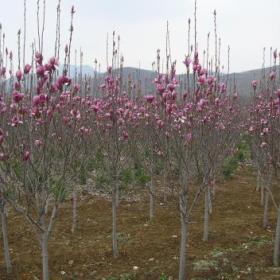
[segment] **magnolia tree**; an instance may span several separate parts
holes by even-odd
[[[16,80],[11,98],[2,104],[1,153],[1,197],[19,213],[24,217],[36,234],[42,253],[43,279],[49,279],[48,258],[48,242],[57,214],[59,206],[63,201],[70,190],[76,174],[75,169],[78,161],[82,161],[80,150],[83,145],[83,141],[89,132],[82,123],[82,116],[80,111],[81,101],[75,96],[79,90],[77,86],[70,87],[71,81],[65,74],[54,80],[54,76],[58,62],[53,57],[48,63],[44,64],[42,54],[36,53],[36,84],[35,91],[27,91],[23,84],[23,74],[19,69],[16,74]],[[51,214],[47,215],[46,207],[51,199]],[[26,66],[24,72],[26,76],[30,70],[30,67]]]
[[[200,89],[201,98],[196,105],[198,127],[194,132],[197,139],[195,146],[195,162],[197,163],[198,171],[198,175],[200,179],[204,193],[204,219],[203,240],[208,241],[208,232],[209,214],[212,210],[212,198],[214,194],[214,188],[215,180],[220,176],[225,160],[234,154],[236,146],[239,140],[239,136],[237,112],[235,97],[231,98],[227,95],[223,88],[223,90],[215,92],[212,91],[212,82],[213,78],[209,77],[207,86]]]
[[[253,96],[250,111],[250,115],[247,122],[247,130],[250,137],[250,143],[252,155],[254,161],[261,179],[261,184],[256,187],[261,190],[261,201],[264,206],[263,223],[264,228],[268,226],[268,210],[271,204],[277,209],[278,216],[277,221],[274,244],[274,252],[273,261],[274,265],[279,266],[280,250],[280,207],[276,200],[278,188],[274,188],[272,183],[274,176],[278,182],[279,181],[280,153],[279,143],[280,105],[280,98],[279,81],[277,81],[277,73],[276,69],[277,51],[273,53],[274,59],[274,66],[268,76],[264,76],[262,81],[252,80]]]
[[[177,97],[179,83],[176,78],[175,63],[171,64],[170,49],[167,53],[166,75],[160,73],[160,52],[157,58],[157,75],[154,81],[155,94],[141,97],[140,92],[129,77],[125,93],[122,72],[123,58],[118,62],[119,53],[113,33],[113,47],[112,66],[108,68],[103,84],[97,89],[96,84],[90,89],[91,79],[82,76],[82,51],[80,55],[80,86],[72,83],[69,77],[74,8],[71,8],[70,42],[65,48],[64,66],[62,75],[58,77],[58,59],[52,58],[44,65],[42,53],[36,53],[34,62],[20,70],[10,80],[12,92],[7,90],[4,77],[6,70],[0,62],[0,88],[4,93],[0,101],[0,203],[5,259],[8,273],[11,269],[7,233],[5,206],[9,205],[24,217],[34,231],[38,239],[42,254],[43,280],[49,280],[48,259],[48,243],[57,215],[59,207],[69,193],[73,195],[73,214],[72,233],[77,229],[77,184],[82,177],[88,178],[87,171],[95,171],[91,163],[100,160],[100,169],[106,174],[112,201],[112,250],[114,258],[118,256],[117,235],[117,211],[121,170],[132,162],[143,167],[150,178],[149,190],[149,217],[153,219],[156,193],[154,181],[157,174],[163,174],[164,200],[167,201],[167,175],[171,170],[178,180],[175,192],[178,200],[181,230],[179,270],[179,280],[186,280],[186,266],[188,227],[192,212],[199,200],[200,196],[204,193],[204,231],[203,240],[208,240],[208,219],[212,208],[213,188],[215,180],[220,174],[225,159],[234,153],[239,131],[239,123],[237,106],[238,94],[229,95],[226,83],[221,82],[219,65],[215,65],[215,72],[209,66],[209,56],[207,52],[207,67],[201,64],[198,57],[195,26],[195,46],[193,55],[188,41],[188,54],[184,62],[187,68],[186,92]],[[59,57],[60,41],[60,0],[59,2],[55,52]],[[275,147],[274,143],[278,132],[274,129],[273,140],[269,139],[261,147]],[[278,118],[267,118],[265,125],[271,122],[271,127],[278,126]],[[279,167],[279,156],[270,160],[276,171]],[[43,30],[39,40],[39,50],[43,49]],[[12,74],[12,54],[6,51],[6,58],[10,58]],[[265,149],[263,158],[270,156]],[[75,81],[79,80],[75,71]],[[280,215],[278,225],[280,233]],[[191,88],[191,74],[193,83]],[[217,53],[215,59],[217,64]]]
[[[181,221],[181,235],[180,256],[179,279],[185,279],[186,275],[185,269],[186,247],[188,231],[187,226],[190,220],[192,211],[197,203],[200,196],[204,191],[205,196],[204,217],[204,229],[203,240],[208,240],[208,226],[209,212],[212,208],[211,197],[211,190],[216,178],[220,175],[225,159],[234,153],[239,130],[236,105],[238,97],[236,93],[231,97],[227,95],[225,84],[217,84],[217,78],[208,74],[207,69],[202,69],[198,59],[198,55],[196,52],[192,62],[196,83],[194,86],[193,94],[185,93],[181,102],[176,101],[176,81],[172,72],[171,73],[172,82],[163,93],[163,100],[167,98],[164,104],[165,109],[169,116],[168,135],[170,135],[172,162],[178,170],[179,178],[179,187],[178,192]],[[193,181],[200,182],[193,195],[190,186]]]
[[[119,190],[119,178],[121,169],[126,159],[123,156],[123,151],[128,138],[128,133],[126,129],[126,119],[129,118],[128,108],[130,104],[126,94],[122,93],[118,77],[115,77],[112,67],[109,67],[108,74],[105,78],[105,83],[101,85],[101,89],[103,92],[103,96],[99,103],[96,104],[95,111],[98,115],[99,121],[100,121],[99,132],[102,138],[101,149],[104,159],[104,167],[108,176],[110,186],[111,184],[112,196],[112,249],[114,258],[118,255],[117,240],[117,210]]]

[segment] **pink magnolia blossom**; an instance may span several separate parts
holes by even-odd
[[[31,65],[27,64],[24,66],[24,74],[29,74],[29,73],[31,69]]]
[[[191,58],[190,60],[189,56],[186,56],[184,61],[183,62],[188,69],[191,63]]]
[[[27,151],[24,151],[22,159],[24,161],[28,161],[30,158],[30,151],[26,150]]]
[[[193,136],[191,132],[190,132],[186,134],[186,140],[187,142],[191,142],[193,138]]]
[[[8,158],[8,156],[2,152],[0,152],[0,161],[6,161]]]
[[[42,146],[43,144],[42,140],[36,139],[34,142],[35,146],[38,147]]]
[[[146,95],[145,98],[148,103],[152,103],[154,101],[155,97],[152,95]]]
[[[275,80],[276,76],[276,74],[273,70],[269,75],[269,77],[271,81]]]
[[[24,94],[17,91],[14,91],[13,94],[13,100],[15,103],[19,103],[24,98]]]
[[[43,77],[45,73],[46,70],[44,66],[43,65],[39,65],[36,69],[36,73],[38,77]]]
[[[254,90],[256,90],[258,82],[257,80],[253,80],[251,83],[252,86]]]
[[[16,77],[19,83],[21,80],[23,75],[21,70],[18,70],[16,73]]]

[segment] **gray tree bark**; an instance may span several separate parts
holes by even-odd
[[[274,246],[273,262],[274,266],[279,266],[280,248],[280,208],[279,206],[278,211],[277,222],[275,235]]]
[[[7,274],[10,274],[12,271],[12,265],[10,256],[8,238],[7,221],[5,206],[3,206],[0,212],[1,212],[1,222],[2,228],[3,244],[4,256],[6,268]]]
[[[118,255],[117,238],[117,188],[116,184],[114,184],[112,194],[112,248],[113,256],[115,259]]]
[[[209,229],[209,200],[208,189],[208,185],[207,187],[204,194],[204,219],[203,236],[203,241],[208,241]]]
[[[72,194],[73,204],[72,208],[73,206],[72,212],[73,210],[72,217],[72,225],[71,232],[74,233],[77,228],[77,192],[74,190]]]

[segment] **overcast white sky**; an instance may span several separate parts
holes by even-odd
[[[191,18],[193,23],[193,12],[194,0],[62,0],[62,44],[65,45],[69,34],[70,9],[73,4],[76,10],[74,22],[74,29],[73,48],[82,48],[84,52],[84,63],[92,65],[95,58],[105,67],[106,53],[106,35],[109,31],[110,37],[114,29],[121,37],[121,47],[125,60],[125,66],[133,66],[138,67],[140,62],[142,68],[151,69],[151,64],[155,59],[157,48],[164,50],[165,46],[165,35],[166,21],[170,21],[171,42],[173,59],[178,59],[178,72],[182,72],[184,68],[181,62],[186,54],[187,39],[187,19]],[[258,68],[262,65],[262,48],[267,47],[267,63],[269,63],[269,47],[280,48],[280,22],[279,18],[280,10],[280,0],[198,0],[198,29],[199,47],[203,50],[206,46],[206,36],[209,31],[213,36],[213,10],[216,9],[218,14],[218,32],[222,40],[222,63],[226,65],[227,45],[231,46],[231,72],[236,72]],[[0,0],[1,5],[0,14],[0,20],[4,29],[8,46],[16,53],[17,31],[23,24],[23,0]],[[47,6],[45,41],[45,57],[52,56],[54,47],[56,12],[57,0],[46,0]],[[28,47],[36,36],[36,6],[37,0],[27,0],[27,18],[28,32],[27,37]],[[213,48],[214,41],[212,36],[211,44]]]

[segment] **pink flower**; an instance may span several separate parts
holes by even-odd
[[[258,80],[253,80],[251,83],[252,86],[254,90],[256,90],[258,82],[256,81]]]
[[[276,74],[273,70],[269,75],[269,77],[271,81],[275,80],[276,76]]]
[[[42,146],[43,142],[41,140],[37,139],[34,141],[35,146],[39,147]]]
[[[13,116],[15,117],[12,117],[11,122],[11,126],[14,127],[18,126],[18,125],[23,123],[17,116]]]
[[[212,85],[215,79],[213,76],[209,76],[207,80],[207,82],[209,86]]]
[[[14,87],[14,88],[16,91],[20,91],[21,87],[21,86],[20,82],[15,82]]]
[[[41,96],[38,95],[34,96],[32,102],[33,106],[38,106],[40,103],[40,97]]]
[[[30,158],[30,153],[27,149],[26,151],[24,151],[22,159],[24,161],[28,161]]]
[[[24,74],[29,74],[29,73],[31,69],[31,65],[27,64],[26,64],[24,68]]]
[[[6,155],[2,152],[0,152],[0,161],[4,161],[8,159],[8,156]]]
[[[161,120],[157,120],[157,124],[160,129],[162,129],[164,126],[164,122]]]
[[[191,142],[193,137],[192,133],[190,132],[188,133],[187,133],[186,137],[186,141],[189,142]]]
[[[15,103],[19,103],[24,97],[24,94],[16,91],[14,91],[13,94],[13,100]]]
[[[219,124],[219,129],[224,130],[225,130],[225,125],[222,123]]]
[[[220,83],[219,88],[220,93],[225,93],[226,91],[226,84],[224,83]]]
[[[203,75],[199,77],[198,80],[198,84],[202,85],[201,86],[205,84],[206,80],[205,76]]]
[[[280,89],[278,89],[276,93],[277,93],[278,98],[280,99]]]
[[[252,126],[251,127],[250,125],[249,132],[253,132],[254,131],[254,127]]]
[[[81,119],[81,115],[79,110],[74,110],[73,108],[70,112],[70,114],[78,120]]]
[[[40,65],[41,65],[43,61],[43,57],[42,54],[41,54],[38,52],[36,52],[35,57],[36,62]]]
[[[123,138],[124,140],[128,140],[129,135],[128,134],[125,130],[123,133]]]
[[[188,57],[190,56],[186,56],[184,61],[183,62],[187,68],[189,67],[191,63],[191,59]]]
[[[172,92],[173,90],[174,92],[175,87],[176,86],[172,83],[171,83],[167,85],[167,89]]]
[[[260,145],[261,148],[264,148],[268,146],[269,145],[265,142],[262,142]]]
[[[152,95],[146,95],[145,98],[148,103],[152,103],[154,101],[155,97]]]
[[[36,70],[36,73],[38,77],[44,77],[45,71],[45,67],[43,65],[39,65]]]
[[[263,129],[263,133],[264,135],[268,133],[269,131],[269,127],[268,129],[267,127]]]
[[[71,82],[71,78],[70,80],[67,76],[63,75],[59,77],[58,78],[56,82],[56,87],[60,90],[62,89],[63,85],[69,85]]]
[[[51,67],[51,70],[54,70],[52,71],[56,70],[57,66],[58,66],[58,62],[56,58],[54,57],[50,58],[50,59],[48,63]]]
[[[165,88],[160,84],[158,84],[156,88],[158,93],[161,95],[162,95],[165,90]]]
[[[0,70],[0,76],[5,76],[6,72],[6,68],[4,67],[3,66]]]
[[[75,84],[73,90],[74,94],[77,94],[80,90],[80,85],[79,84]]]
[[[2,129],[0,129],[0,146],[4,141],[4,133]]]
[[[23,75],[21,70],[18,70],[16,73],[16,77],[19,83],[21,80]]]

